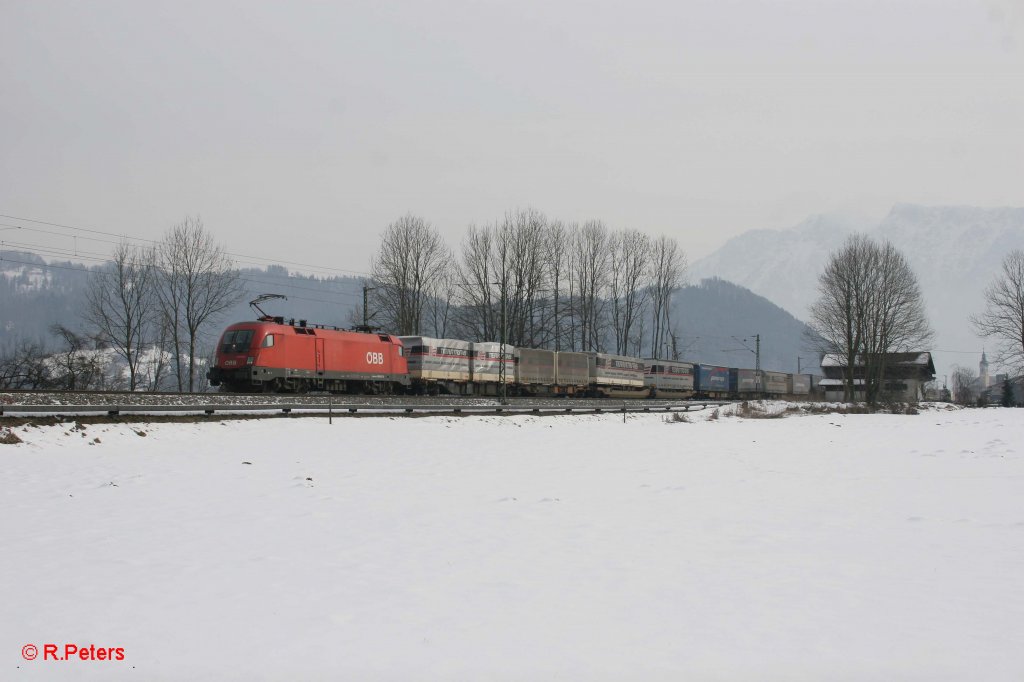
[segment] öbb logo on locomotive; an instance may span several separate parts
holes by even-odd
[[[714,399],[773,397],[807,397],[814,389],[812,375],[722,367],[700,363],[653,358],[644,359],[597,352],[572,352],[516,347],[506,344],[413,336],[399,337],[379,332],[349,330],[262,314],[254,321],[233,323],[224,331],[217,346],[215,365],[207,372],[211,385],[232,392],[262,391],[300,393],[315,391],[355,394],[441,394],[467,396],[611,397],[615,398]]]

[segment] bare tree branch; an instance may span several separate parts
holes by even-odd
[[[215,241],[198,217],[186,217],[182,222],[169,229],[157,250],[156,259],[160,274],[159,299],[164,324],[169,331],[173,348],[178,390],[194,391],[196,384],[196,362],[200,355],[201,333],[208,324],[216,320],[244,294],[238,273],[223,247]]]
[[[686,270],[686,257],[675,240],[663,235],[653,242],[650,251],[650,290],[652,322],[651,351],[653,357],[678,359],[678,351],[674,338],[678,333],[671,324],[671,297],[673,292],[683,284]]]
[[[998,340],[1000,344],[995,357],[999,364],[1012,368],[1019,372],[1024,371],[1024,251],[1014,250],[1003,259],[1001,272],[985,290],[986,307],[983,313],[970,317],[978,334],[985,337],[992,337]]]
[[[422,218],[409,214],[391,223],[384,232],[379,250],[371,265],[371,271],[377,287],[373,294],[374,309],[385,328],[401,335],[421,334],[424,326],[424,315],[429,300],[444,272],[451,264],[451,255],[436,229]]]
[[[866,400],[874,403],[884,391],[888,358],[892,353],[918,351],[931,339],[932,332],[925,315],[923,300],[916,277],[903,255],[889,243],[878,244],[866,235],[852,235],[840,250],[832,254],[819,279],[819,298],[811,308],[809,325],[824,343],[823,352],[836,354],[844,368],[844,400],[852,401],[855,394],[855,378],[864,378]]]
[[[138,387],[140,356],[148,341],[155,312],[155,287],[156,283],[152,252],[122,242],[116,246],[109,266],[92,274],[86,294],[85,320],[94,327],[98,337],[107,343],[126,363],[129,375],[128,388],[133,391]]]

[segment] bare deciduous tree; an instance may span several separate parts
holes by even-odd
[[[923,350],[922,346],[930,341],[933,334],[925,312],[925,308],[917,278],[903,254],[886,241],[878,249],[871,267],[873,276],[869,280],[873,294],[865,319],[864,350],[864,364],[868,402],[875,402],[887,392],[885,379],[891,353]]]
[[[51,379],[49,365],[47,361],[48,351],[42,341],[27,338],[23,338],[9,344],[0,355],[0,387],[7,389],[36,389],[49,387]]]
[[[985,291],[986,308],[984,312],[971,318],[977,333],[982,336],[995,338],[1001,343],[995,359],[1002,365],[1014,368],[1018,371],[1024,370],[1024,251],[1014,250],[1004,258],[1001,271]]]
[[[974,405],[979,397],[976,388],[978,385],[978,378],[974,371],[970,368],[961,366],[953,366],[952,383],[953,400],[957,403],[963,405]]]
[[[450,269],[443,266],[451,256],[434,230],[420,219],[410,215],[389,226],[374,264],[375,306],[381,323],[404,333],[429,333],[478,340],[502,340],[516,346],[562,350],[603,350],[639,354],[646,343],[648,301],[657,301],[653,316],[655,344],[671,350],[676,332],[670,321],[671,293],[682,284],[686,258],[675,241],[664,237],[654,243],[641,232],[629,230],[614,234],[599,220],[582,225],[551,222],[537,209],[527,208],[508,212],[500,222],[482,227],[470,225],[462,243],[458,267]]]
[[[866,260],[870,241],[862,235],[855,235],[848,240],[843,249],[831,256],[819,278],[819,298],[810,311],[810,326],[816,335],[810,338],[822,341],[820,352],[836,354],[844,368],[844,400],[850,403],[854,398],[855,367],[861,348],[862,329],[859,323],[861,292],[866,291],[865,270],[860,264]]]
[[[156,251],[156,258],[160,276],[159,299],[164,323],[168,330],[174,352],[175,371],[178,390],[195,391],[196,380],[195,369],[200,350],[201,334],[207,325],[215,320],[240,298],[243,291],[238,273],[223,247],[215,241],[198,217],[187,217],[180,223],[169,229]]]
[[[380,248],[372,263],[371,270],[377,288],[373,293],[374,308],[383,326],[388,330],[403,335],[417,335],[423,332],[424,313],[430,296],[446,268],[450,267],[451,256],[440,235],[434,227],[420,217],[409,214],[390,224],[384,232]]]
[[[663,358],[667,355],[674,359],[678,359],[678,351],[676,341],[678,334],[671,322],[671,299],[673,292],[683,284],[687,265],[685,253],[680,249],[676,240],[663,235],[653,242],[650,249],[651,312],[652,316],[651,345],[652,356]]]
[[[97,337],[106,342],[126,363],[128,372],[128,389],[134,391],[138,384],[140,354],[147,343],[155,312],[155,290],[156,280],[152,252],[121,242],[114,248],[111,264],[92,274],[86,293],[85,318],[95,330]]]
[[[561,300],[566,255],[568,246],[566,242],[568,232],[561,221],[550,222],[547,232],[545,249],[546,257],[545,264],[549,277],[552,308],[549,326],[552,330],[553,349],[557,351],[561,350],[562,338],[562,319],[565,313]]]
[[[832,254],[819,280],[819,297],[810,310],[810,326],[823,342],[822,352],[836,354],[844,368],[844,399],[853,400],[856,378],[863,379],[867,402],[877,402],[884,390],[888,358],[892,353],[922,350],[921,346],[930,340],[932,333],[924,312],[924,305],[916,277],[903,255],[889,243],[879,244],[865,235],[852,235],[840,250]]]
[[[91,388],[94,380],[101,370],[95,352],[90,349],[90,339],[60,324],[50,326],[51,333],[61,341],[62,346],[51,356],[55,367],[54,378],[54,385],[63,390],[83,390]]]
[[[155,391],[162,390],[165,378],[169,375],[170,369],[168,365],[174,349],[173,332],[169,317],[160,304],[159,291],[157,297],[158,310],[153,324],[154,332],[152,336],[151,357],[145,368],[143,380],[145,381],[148,391]]]
[[[579,340],[578,349],[586,351],[602,351],[603,319],[605,308],[605,291],[609,270],[609,233],[607,227],[600,221],[593,220],[572,231],[572,243],[569,260],[569,273],[575,288],[575,298],[573,311]],[[573,350],[578,348],[574,339]]]
[[[445,338],[447,335],[458,290],[457,271],[452,267],[445,267],[432,285],[428,293],[427,314],[427,329],[429,333],[438,338]]]
[[[649,290],[645,280],[649,270],[650,240],[645,234],[635,230],[626,230],[613,235],[610,241],[610,299],[615,352],[619,354],[629,353],[638,322],[643,314]]]
[[[463,243],[460,276],[460,306],[456,329],[472,338],[498,340],[503,338],[510,344],[531,347],[543,345],[550,338],[550,330],[545,324],[547,303],[543,296],[546,282],[545,255],[547,221],[541,212],[529,208],[508,213],[501,224],[482,228],[471,226]]]
[[[499,278],[502,283],[505,302],[505,339],[507,343],[527,347],[536,347],[541,334],[537,324],[537,306],[544,287],[544,234],[547,222],[545,217],[538,210],[527,208],[507,214],[498,232],[499,238],[497,242],[502,268]]]
[[[495,232],[492,227],[479,228],[471,224],[463,240],[461,265],[457,276],[460,280],[459,306],[456,317],[456,328],[459,334],[475,340],[496,339],[500,338],[500,289],[496,288],[496,277],[500,277],[500,262],[496,264]]]

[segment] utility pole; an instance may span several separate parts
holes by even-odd
[[[507,392],[505,358],[505,349],[507,332],[506,315],[506,302],[507,298],[506,291],[505,249],[503,245],[502,252],[501,304],[501,325],[500,344],[498,356],[499,362],[499,382],[500,388],[501,404],[507,404]]]
[[[503,253],[502,267],[503,272],[501,281],[489,281],[481,283],[488,285],[486,303],[488,315],[486,319],[484,333],[490,328],[491,310],[490,286],[501,286],[500,338],[499,351],[497,355],[498,363],[498,379],[500,387],[499,394],[501,403],[506,405],[507,397],[505,354],[505,348],[507,339],[506,324],[507,309],[504,267],[504,255]],[[458,286],[474,286],[470,283],[458,283]]]
[[[740,339],[734,336],[732,338],[743,346],[742,347],[755,355],[755,391],[760,392],[762,388],[762,379],[760,355],[760,334],[755,334],[755,348],[751,349],[747,344],[745,339]]]
[[[369,319],[368,310],[368,292],[377,289],[374,287],[370,287],[364,284],[362,288],[363,294],[363,330],[369,333],[370,329],[368,321]]]
[[[559,299],[559,283],[558,270],[556,267],[554,283],[554,311],[555,333],[555,350],[556,352],[560,351],[560,323],[558,307]]]
[[[762,390],[763,385],[761,372],[760,351],[760,334],[755,334],[755,372],[757,387],[758,391]]]
[[[499,379],[502,404],[507,404],[506,362],[505,355],[506,339],[507,335],[506,312],[506,297],[503,287],[502,300],[501,325],[502,326],[501,341],[499,355]]]

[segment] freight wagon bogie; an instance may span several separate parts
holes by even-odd
[[[310,392],[325,392],[335,394],[381,395],[390,395],[400,390],[403,384],[390,379],[373,380],[337,379],[331,379],[320,377],[306,377],[294,376],[285,378],[279,378],[263,384],[262,391],[269,392],[304,394]]]

